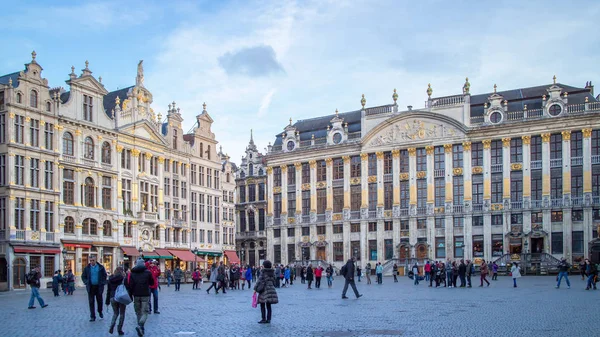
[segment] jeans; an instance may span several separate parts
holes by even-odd
[[[327,276],[327,281],[328,287],[331,287],[332,285],[332,276]]]
[[[358,282],[361,282],[361,274],[357,274]]]
[[[138,327],[139,326],[143,328],[148,316],[148,308],[149,296],[145,296],[141,297],[137,296],[139,297],[134,297],[134,309],[136,314]]]
[[[94,299],[97,303],[97,309],[98,313],[102,313],[103,306],[102,295],[102,289],[97,285],[89,285],[88,296],[89,308],[90,312],[90,316],[93,320],[96,317],[95,312],[95,308]]]
[[[395,273],[393,274],[394,282],[398,282],[397,278],[397,274]]]
[[[467,283],[468,287],[471,287],[472,286],[471,281],[471,274],[467,274]]]
[[[425,281],[429,281],[430,279],[430,272],[425,272]]]
[[[262,320],[270,321],[272,316],[272,312],[271,303],[260,303],[261,310],[261,314]]]
[[[182,279],[175,279],[175,291],[179,291],[180,290],[181,280]]]
[[[488,280],[487,282],[486,276],[487,278],[487,274],[482,273],[480,277],[480,282],[481,280],[480,286],[484,286],[483,285],[484,280],[486,282],[489,287],[490,284]]]
[[[115,327],[114,326],[116,322],[117,318],[119,318],[118,329],[118,331],[122,331],[123,326],[125,317],[126,305],[120,303],[115,301],[113,297],[110,302],[113,310],[113,314],[111,322],[111,327]]]
[[[212,282],[211,286],[207,289],[207,293],[209,293],[211,289],[213,289],[214,288],[216,293],[218,293],[218,289],[217,282]]]
[[[169,286],[170,288],[171,281],[171,277],[167,277],[168,288]]]
[[[32,286],[31,289],[31,294],[29,302],[29,307],[33,307],[34,301],[37,297],[38,303],[39,301],[40,306],[44,306],[45,305],[44,301],[40,295],[39,292],[39,288],[34,286]]]
[[[193,280],[193,285],[192,289],[199,289],[199,280]]]
[[[514,287],[518,287],[517,286],[516,278],[513,278],[513,281]]]
[[[566,279],[567,286],[570,287],[570,282],[568,276],[568,272],[559,272],[558,277],[557,288],[560,287],[560,284],[563,277]]]
[[[593,286],[594,290],[596,287],[596,285],[594,281],[595,276],[594,274],[590,274],[588,277],[587,284],[587,288],[591,288]]]
[[[460,287],[465,287],[466,283],[465,280],[465,276],[466,275],[462,274],[460,276],[459,274],[460,280]]]
[[[452,284],[452,272],[448,272],[450,273],[446,273],[446,277],[447,281],[446,281],[449,287],[450,286],[451,288]]]
[[[316,277],[315,280],[315,286],[316,288],[320,288],[321,282],[321,277]]]
[[[419,283],[419,276],[418,274],[414,274],[414,285],[418,285]]]
[[[246,281],[248,285],[248,289],[251,289],[252,280],[246,280]]]
[[[152,289],[151,287],[150,292],[151,296],[153,297],[154,311],[154,312],[158,312],[158,288],[157,288]],[[150,295],[148,298],[148,312],[151,312],[152,310],[152,306],[150,303]]]
[[[378,284],[382,284],[382,275],[383,274],[379,273],[377,275],[377,282]]]
[[[349,284],[351,286],[357,298],[359,297],[359,294],[356,287],[355,283],[353,279],[351,280],[346,279],[342,294],[342,297],[345,297]]]

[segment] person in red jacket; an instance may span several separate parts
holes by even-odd
[[[323,267],[319,265],[315,270],[314,275],[315,273],[315,288],[319,289],[320,287],[322,274],[324,269],[323,268]]]
[[[146,262],[147,269],[151,272],[154,282],[150,287],[150,292],[152,296],[153,300],[154,308],[154,314],[161,314],[158,310],[158,277],[160,276],[161,272],[158,266],[158,261],[154,260],[150,262]],[[149,297],[148,302],[149,300],[148,313],[152,313],[152,304]]]

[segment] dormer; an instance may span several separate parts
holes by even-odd
[[[299,146],[300,140],[300,135],[295,126],[292,125],[292,120],[290,117],[289,125],[285,127],[283,134],[282,132],[283,148],[283,152],[290,152],[295,150]]]
[[[166,136],[169,144],[173,150],[181,150],[183,143],[183,138],[181,125],[183,120],[180,113],[180,108],[176,108],[176,103],[173,101],[169,106],[167,113]]]
[[[543,107],[545,116],[553,117],[557,117],[561,115],[566,112],[567,105],[568,101],[568,96],[566,91],[562,98],[561,96],[562,88],[556,84],[556,76],[553,76],[553,85],[547,89],[548,95],[547,98],[545,94],[543,97]]]
[[[335,116],[330,120],[331,128],[328,124],[327,143],[331,145],[335,145],[340,144],[344,142],[348,139],[348,123],[343,124],[345,119],[339,117],[339,113],[336,108]],[[363,97],[364,100],[364,94]]]
[[[487,101],[484,105],[484,119],[485,123],[492,124],[498,124],[506,120],[506,110],[507,108],[506,101],[503,96],[497,93],[497,86],[498,85],[494,84],[494,92],[488,97]],[[504,107],[502,106],[504,101]]]

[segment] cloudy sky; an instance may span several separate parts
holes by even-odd
[[[186,121],[184,128],[190,128],[204,101],[215,122],[213,129],[223,149],[239,163],[252,127],[258,147],[263,149],[287,123],[290,117],[296,120],[360,108],[360,95],[365,94],[369,107],[390,103],[393,89],[398,89],[400,106],[422,107],[425,100],[427,83],[431,83],[435,96],[460,93],[465,77],[469,76],[472,93],[490,92],[495,82],[500,90],[551,83],[553,74],[563,83],[581,87],[589,80],[600,83],[599,53],[600,49],[600,2],[593,1],[208,1],[129,1],[34,1],[12,1],[0,11],[2,56],[0,60],[0,75],[21,70],[34,49],[51,86],[63,86],[72,65],[81,70],[87,58],[95,76],[101,76],[108,91],[134,84],[138,60],[144,59],[145,85],[154,95],[154,111],[165,113],[169,102],[176,101]]]

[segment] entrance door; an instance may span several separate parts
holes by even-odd
[[[24,288],[26,287],[26,282],[25,278],[26,272],[26,260],[23,258],[16,258],[13,262],[13,286],[15,289]]]
[[[544,238],[542,237],[540,238],[531,238],[531,253],[543,253],[544,243]]]
[[[248,255],[249,264],[252,266],[258,266],[256,262],[255,250],[249,250]]]
[[[310,247],[302,247],[302,254],[303,260],[305,260],[307,261],[311,259],[310,252]]]
[[[8,290],[8,266],[7,261],[4,257],[0,257],[0,291],[4,291]]]
[[[317,247],[317,259],[325,261],[326,259],[326,251],[325,247]]]
[[[510,250],[510,254],[521,254],[522,252],[522,242],[521,238],[510,238],[509,244]]]

